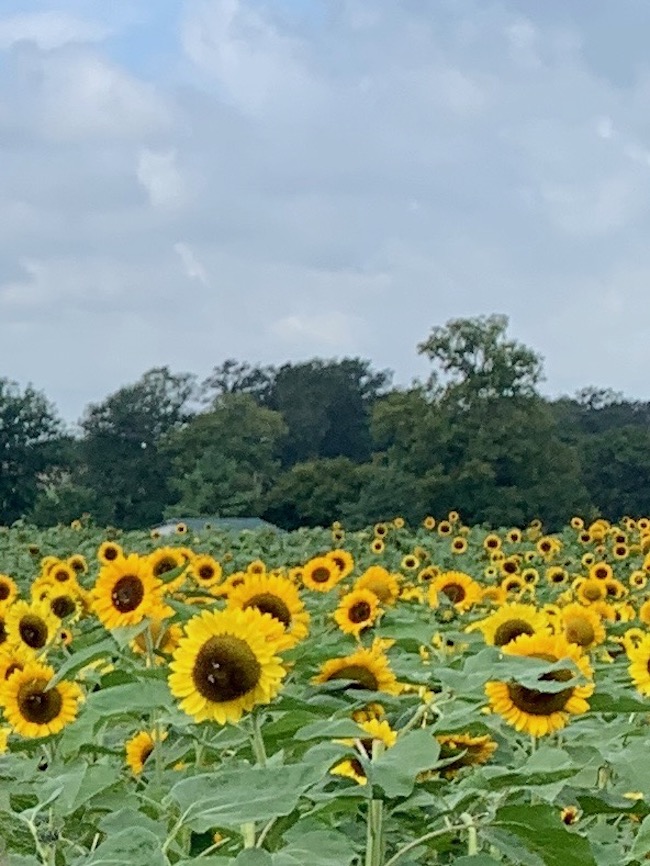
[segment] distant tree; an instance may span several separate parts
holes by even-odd
[[[592,500],[596,504],[603,515],[612,520],[617,520],[624,515],[638,516],[650,514],[650,428],[631,425],[613,429],[584,438],[584,480]]]
[[[62,444],[65,438],[62,423],[57,416],[55,409],[42,394],[29,385],[22,391],[16,383],[0,377],[0,521],[8,524],[27,514],[33,506],[38,495],[39,487],[46,472],[60,461]]]
[[[164,455],[171,460],[172,468],[170,482],[173,500],[166,511],[195,516],[217,514],[221,516],[256,516],[260,513],[263,497],[279,473],[278,447],[280,439],[287,431],[281,414],[258,405],[250,393],[226,392],[216,401],[213,410],[195,415],[186,425],[171,432],[164,445]]]
[[[212,372],[201,384],[201,392],[206,402],[211,403],[218,401],[221,396],[229,394],[249,394],[255,398],[257,402],[263,402],[268,396],[275,374],[274,368],[269,366],[265,367],[254,366],[246,362],[240,362],[234,359],[226,359],[222,364],[215,366]]]
[[[99,404],[90,406],[81,424],[84,434],[81,447],[84,464],[84,487],[94,491],[93,516],[98,523],[112,524],[126,528],[142,528],[159,521],[170,498],[169,483],[172,465],[161,448],[164,437],[189,418],[189,402],[195,390],[194,377],[188,374],[172,374],[166,366],[148,371],[134,385],[123,387]]]

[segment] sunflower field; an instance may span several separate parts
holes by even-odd
[[[0,862],[18,866],[189,866],[413,866],[417,864],[585,866],[644,863],[650,856],[650,519],[584,522],[577,516],[559,533],[546,534],[540,523],[497,531],[467,526],[454,511],[442,520],[427,517],[420,527],[407,527],[401,518],[350,534],[340,525],[288,533],[191,531],[181,523],[173,536],[98,530],[82,522],[41,532],[22,525],[0,529]]]

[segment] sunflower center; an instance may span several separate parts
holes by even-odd
[[[584,597],[591,601],[598,601],[602,596],[602,592],[599,586],[591,585],[587,585],[584,589],[583,593]]]
[[[62,697],[56,688],[44,691],[48,681],[40,679],[25,684],[20,688],[17,698],[17,703],[23,718],[28,722],[39,725],[45,725],[58,717],[62,707]]]
[[[144,589],[141,579],[134,575],[125,575],[118,580],[114,586],[111,595],[113,606],[121,613],[127,613],[136,610],[142,602],[144,598]]]
[[[361,762],[358,758],[352,758],[349,762],[351,770],[359,777],[366,778],[366,772]]]
[[[47,642],[48,631],[46,623],[39,617],[33,614],[27,614],[21,620],[19,626],[19,632],[23,642],[33,649],[41,649]]]
[[[6,641],[7,637],[6,629],[4,620],[0,619],[0,644],[4,643]]]
[[[175,569],[178,564],[174,558],[168,556],[160,559],[155,565],[152,571],[157,578],[164,574]]]
[[[244,605],[244,609],[252,607],[257,609],[262,613],[267,613],[279,621],[287,628],[291,625],[292,619],[291,613],[285,602],[277,596],[270,592],[268,593],[261,593],[250,598]]]
[[[371,614],[371,607],[369,603],[365,601],[361,601],[352,605],[349,610],[348,615],[350,622],[357,624],[367,621]]]
[[[249,692],[257,686],[260,680],[261,666],[254,652],[244,640],[231,635],[214,636],[205,642],[196,656],[192,672],[192,676],[195,687],[202,697],[212,702],[218,703],[236,700]]]
[[[207,581],[212,579],[215,575],[215,571],[213,567],[208,564],[203,564],[198,570],[198,575],[200,579]]]
[[[70,575],[67,571],[63,570],[57,570],[54,575],[54,579],[58,582],[63,583],[70,580]]]
[[[10,589],[8,584],[4,582],[0,582],[0,601],[6,600],[9,596],[10,592]]]
[[[330,557],[340,572],[343,572],[345,569],[345,563],[342,558],[334,556]]]
[[[141,752],[140,757],[140,761],[144,766],[144,762],[145,763],[152,753],[154,748],[153,745],[147,744],[149,745],[144,746]]]
[[[562,689],[558,692],[552,693],[527,688],[516,682],[508,684],[508,690],[511,701],[520,710],[531,715],[540,716],[546,716],[556,712],[562,711],[573,694],[573,688]],[[565,682],[572,679],[573,675],[569,669],[561,669],[543,674],[538,678],[542,681]],[[549,655],[543,654],[535,654],[531,657],[554,663],[557,659]]]
[[[466,596],[466,590],[459,584],[453,583],[449,583],[441,588],[442,593],[454,604],[462,602]]]
[[[329,677],[327,681],[344,679],[353,681],[349,688],[354,689],[365,689],[371,691],[378,691],[378,682],[372,671],[362,665],[351,664],[340,669]]]
[[[74,601],[70,596],[64,595],[54,598],[51,602],[51,609],[56,616],[60,619],[62,619],[70,615],[77,609]]]
[[[117,559],[118,555],[117,549],[113,547],[107,547],[105,550],[103,555],[105,560],[110,561]]]
[[[517,637],[522,634],[530,635],[534,635],[534,630],[530,624],[524,620],[520,619],[510,619],[499,625],[494,634],[494,644],[497,646],[504,646]]]
[[[515,574],[518,567],[516,563],[506,561],[503,565],[503,569],[506,574]]]
[[[577,644],[583,647],[589,647],[595,640],[595,633],[593,627],[590,622],[586,619],[576,617],[571,619],[566,623],[565,630],[565,636],[570,643]]]
[[[314,569],[311,576],[313,581],[317,583],[327,583],[330,578],[330,573],[328,569],[321,566]]]

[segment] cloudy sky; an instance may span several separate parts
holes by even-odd
[[[642,0],[221,0],[0,0],[0,375],[42,388],[72,421],[86,405],[160,364],[204,375],[227,356],[265,363],[356,354],[393,369],[402,384],[427,371],[415,348],[433,326],[455,317],[501,312],[510,316],[512,334],[544,354],[547,394],[569,393],[590,383],[649,399],[650,323],[650,4]]]

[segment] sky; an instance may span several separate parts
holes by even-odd
[[[70,422],[80,417],[85,407],[158,365],[203,376],[229,356],[262,364],[357,355],[394,371],[397,384],[428,375],[417,347],[434,327],[454,318],[499,312],[510,317],[510,335],[539,351],[545,360],[544,392],[555,397],[592,384],[650,400],[650,54],[650,3],[631,0],[214,0],[0,0],[0,376],[42,389]]]

